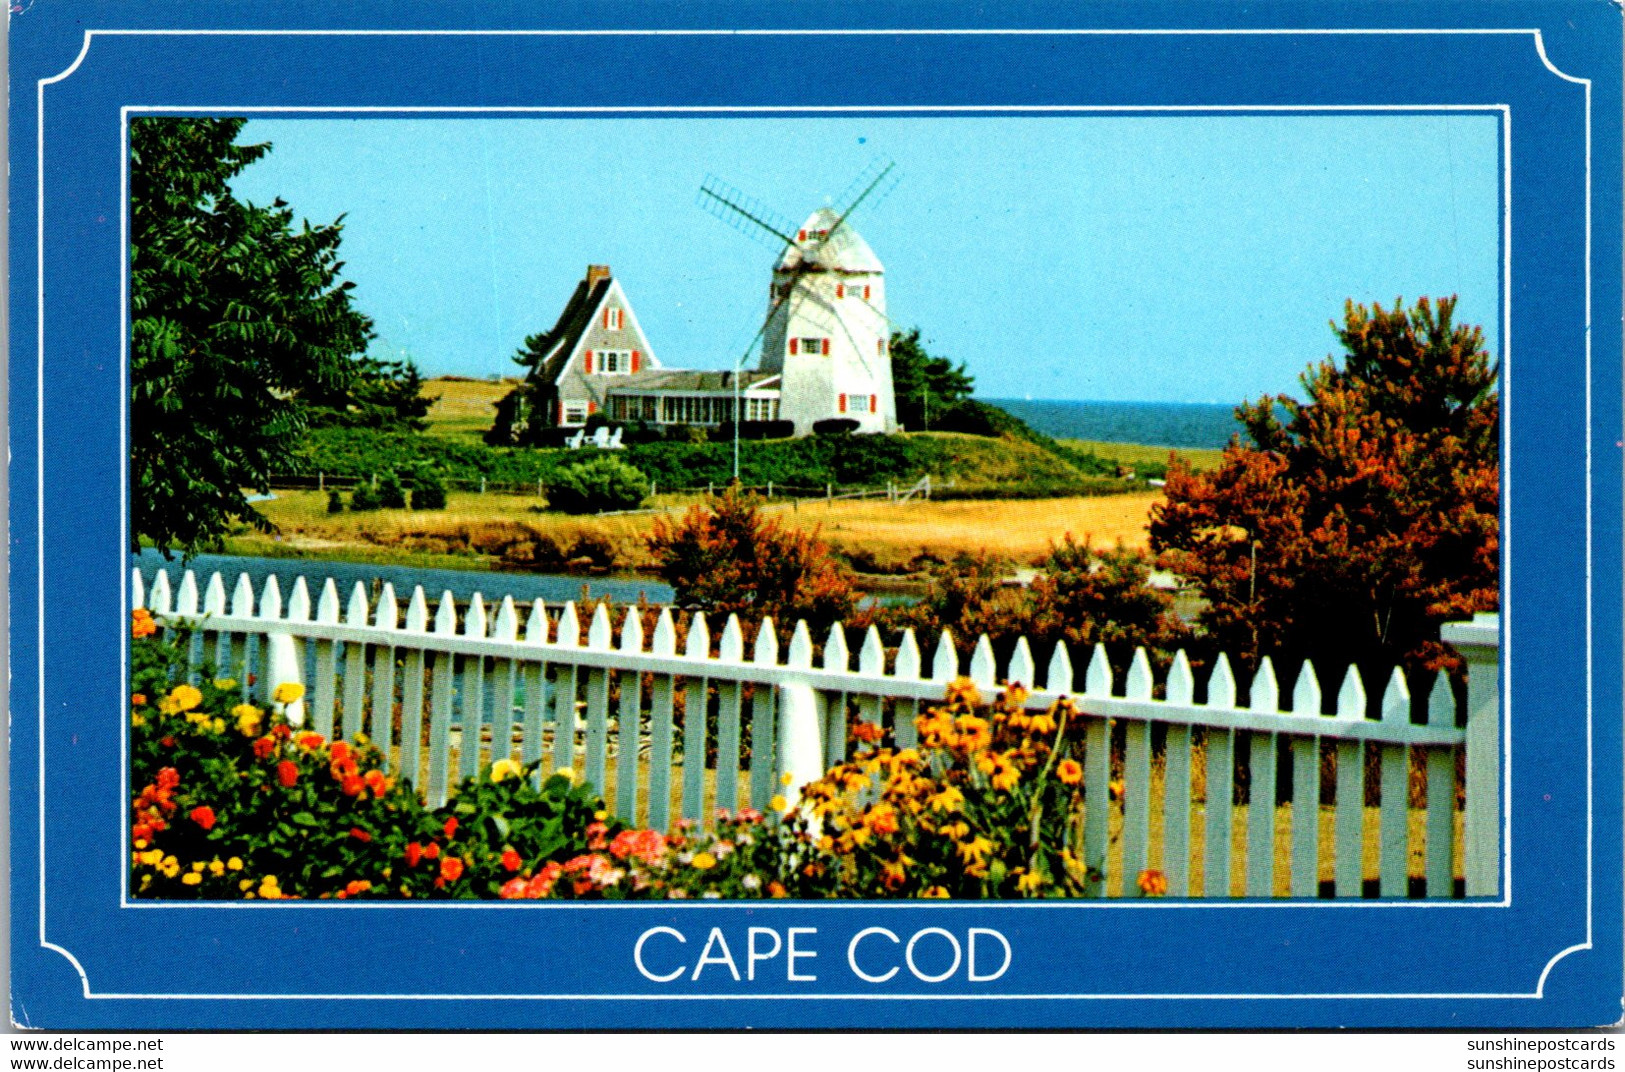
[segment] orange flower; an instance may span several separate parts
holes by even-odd
[[[261,759],[267,758],[274,753],[277,745],[276,739],[271,736],[265,736],[256,740],[253,745],[253,751],[256,758]]]
[[[348,883],[343,892],[343,896],[355,896],[361,893],[369,891],[372,887],[371,881],[366,880],[355,880]]]
[[[523,862],[519,854],[512,848],[510,847],[505,849],[501,856],[500,860],[503,866],[507,871],[514,872],[520,870]]]
[[[353,827],[349,832],[350,837],[367,844],[373,840],[370,833],[358,827]]]
[[[879,742],[884,737],[884,732],[881,726],[864,721],[860,721],[852,727],[851,733],[854,738],[860,742],[870,744]]]
[[[443,828],[444,835],[449,839],[454,838],[458,827],[458,820],[455,815],[448,818]]]
[[[178,788],[180,782],[180,777],[178,771],[172,767],[166,767],[161,769],[157,777],[156,785],[159,790]]]
[[[205,831],[212,829],[216,821],[216,815],[209,806],[200,806],[191,810],[189,817]]]
[[[296,739],[296,743],[301,747],[307,750],[314,750],[320,748],[325,742],[325,738],[320,734],[308,731],[299,734]]]
[[[386,776],[379,769],[371,769],[363,777],[365,785],[377,796],[382,796],[389,786],[389,782]]]
[[[350,760],[352,751],[349,745],[343,741],[337,741],[332,746],[330,751],[331,761],[336,764],[344,763]]]
[[[362,778],[352,775],[344,777],[341,782],[341,792],[347,796],[358,796],[364,790],[364,784]]]
[[[134,693],[131,697],[131,702],[132,706],[144,706],[147,702],[147,697],[142,693]]]
[[[1137,885],[1141,892],[1148,896],[1162,896],[1168,892],[1169,886],[1166,876],[1160,870],[1152,869],[1142,870],[1137,879]]]
[[[440,847],[435,843],[432,842],[424,847],[422,853],[423,857],[432,860],[437,859],[440,855]]]
[[[404,851],[404,857],[408,867],[416,867],[420,860],[423,854],[422,846],[416,842],[411,842],[406,845]]]
[[[1069,785],[1076,785],[1081,781],[1083,774],[1082,766],[1073,759],[1064,759],[1057,765],[1057,776],[1062,783]]]
[[[292,788],[297,782],[299,774],[298,766],[289,760],[282,760],[277,767],[277,775],[279,783],[284,787]]]
[[[464,872],[464,863],[460,858],[448,855],[440,863],[440,877],[447,882],[456,882]]]
[[[137,608],[132,613],[132,637],[138,639],[154,634],[157,630],[157,625],[150,612],[144,608]]]

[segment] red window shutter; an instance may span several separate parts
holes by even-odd
[[[585,352],[585,369],[586,373],[591,374],[593,371],[593,353],[590,349]]]
[[[802,242],[806,241],[807,231],[803,229],[798,232],[798,241]]]
[[[844,285],[838,283],[836,290],[836,296],[838,299],[844,297]]]
[[[877,395],[869,395],[869,413],[877,413]]]
[[[869,285],[865,285],[863,288],[863,299],[867,302],[870,298],[871,290]]]
[[[789,353],[793,356],[798,354],[798,339],[792,338],[789,343]]]
[[[589,415],[597,412],[598,407],[595,402],[589,401],[587,405],[587,411]]]
[[[822,340],[822,356],[828,356],[830,352],[829,340],[826,338]]]
[[[631,372],[638,373],[640,366],[640,352],[634,349],[631,356]]]
[[[845,413],[847,409],[847,397],[844,393],[838,396],[838,412]]]

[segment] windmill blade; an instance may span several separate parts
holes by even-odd
[[[908,330],[858,293],[849,293],[849,297],[856,299],[882,320],[895,332],[904,333]]]
[[[763,203],[713,176],[708,176],[700,188],[697,203],[710,214],[749,237],[777,249],[795,244],[794,224],[784,217],[772,211]]]
[[[883,158],[876,158],[844,191],[838,203],[846,206],[840,210],[836,223],[832,225],[824,241],[835,235],[859,206],[872,199],[876,205],[895,188],[900,178],[896,173],[896,162]]]

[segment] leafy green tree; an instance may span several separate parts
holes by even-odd
[[[435,398],[422,395],[423,379],[412,360],[385,360],[369,357],[355,359],[350,381],[335,391],[308,390],[303,397],[309,405],[307,420],[310,427],[356,427],[395,431],[423,431],[427,426],[427,413]]]
[[[264,208],[238,200],[230,191],[230,179],[269,151],[269,144],[237,145],[244,119],[142,117],[131,124],[131,400],[132,538],[191,553],[210,546],[237,520],[268,529],[269,523],[249,504],[244,489],[264,491],[273,470],[291,465],[291,449],[306,425],[305,396],[341,393],[355,377],[354,357],[366,350],[372,323],[351,305],[350,283],[338,281],[340,224],[293,227],[293,212],[279,199]]]
[[[1207,602],[1200,624],[1224,651],[1313,658],[1324,670],[1358,662],[1369,681],[1381,681],[1395,664],[1438,669],[1457,661],[1439,642],[1439,624],[1498,606],[1499,403],[1496,370],[1478,327],[1453,324],[1455,298],[1422,299],[1412,308],[1347,304],[1343,325],[1332,324],[1347,357],[1314,364],[1301,378],[1308,401],[1277,395],[1237,408],[1250,445],[1233,438],[1218,469],[1200,474],[1176,464],[1169,472],[1165,501],[1153,509],[1149,536],[1164,566],[1191,582]]]
[[[969,398],[975,383],[962,362],[956,365],[947,359],[929,354],[921,341],[919,328],[906,332],[893,332],[890,342],[890,360],[898,420],[904,428],[911,430],[928,430],[951,410]]]
[[[647,478],[636,468],[616,458],[601,456],[563,467],[547,484],[548,504],[553,508],[570,514],[584,514],[637,508],[647,498],[650,490]]]

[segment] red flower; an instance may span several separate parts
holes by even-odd
[[[372,791],[375,796],[381,797],[388,787],[388,780],[381,770],[373,769],[364,774],[363,779],[367,787]]]
[[[357,796],[364,790],[364,784],[361,778],[353,775],[347,775],[342,779],[341,786],[341,792],[347,796]]]
[[[528,896],[526,892],[527,880],[522,877],[514,877],[504,884],[499,891],[499,897],[503,899],[524,899]]]
[[[141,693],[134,693],[131,697],[131,702],[132,706],[144,706],[147,702],[147,697]]]
[[[456,882],[464,872],[464,863],[460,858],[448,855],[440,863],[440,877],[449,882]]]
[[[285,724],[279,724],[273,727],[272,732],[278,737],[285,740],[291,736],[291,729]]]
[[[282,760],[277,767],[277,774],[278,780],[283,787],[292,787],[298,782],[299,770],[296,764],[288,760]]]
[[[331,760],[335,763],[344,763],[350,760],[351,756],[351,750],[349,745],[343,741],[338,741],[333,744],[330,750]]]
[[[205,831],[212,829],[216,821],[216,817],[211,807],[205,806],[200,806],[191,810],[189,814],[190,818]]]
[[[180,777],[178,771],[172,767],[165,767],[159,771],[156,784],[158,789],[172,789],[178,787],[180,783]]]
[[[592,822],[586,827],[584,832],[590,849],[597,851],[604,849],[606,844],[607,825],[602,822]]]
[[[175,745],[174,737],[165,735],[167,736],[160,739],[161,746],[167,748],[173,748]]]
[[[364,843],[368,843],[373,840],[371,834],[364,830],[359,828],[351,828],[348,836]]]
[[[253,750],[255,757],[264,760],[274,753],[277,745],[276,739],[271,736],[265,736],[255,740]]]
[[[520,870],[523,862],[520,856],[515,850],[510,847],[503,852],[500,859],[502,864],[507,871],[514,872]]]
[[[432,842],[423,848],[423,857],[430,860],[437,859],[440,855],[440,847],[435,843]]]
[[[458,827],[458,819],[454,816],[448,818],[443,828],[444,834],[448,839],[454,838]]]
[[[404,851],[404,857],[409,867],[416,867],[420,860],[423,853],[422,846],[416,842],[411,842],[406,845]]]
[[[146,823],[138,823],[132,829],[132,838],[138,840],[144,840],[150,838],[152,834],[152,827]]]

